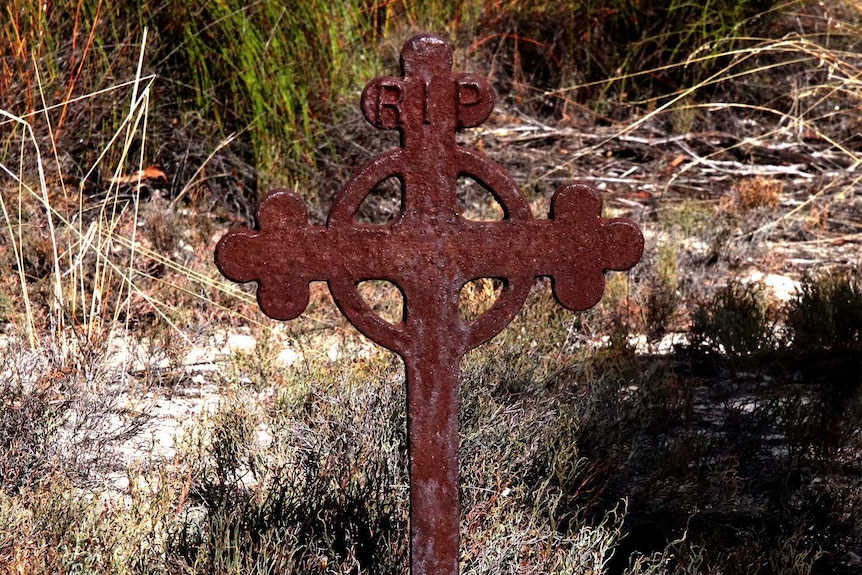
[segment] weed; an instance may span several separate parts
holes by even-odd
[[[775,208],[779,205],[783,188],[783,183],[775,178],[760,176],[756,176],[749,178],[743,178],[734,183],[731,189],[731,193],[722,204],[722,209],[729,211],[747,212],[759,208]]]
[[[635,412],[642,396],[618,380],[618,373],[601,373],[604,363],[590,372],[584,364],[593,366],[587,353],[579,355],[577,364],[557,373],[550,382],[533,379],[531,383],[505,384],[505,379],[521,380],[520,363],[486,350],[469,356],[463,378],[462,397],[461,483],[466,526],[463,541],[465,568],[470,573],[518,573],[516,565],[527,565],[542,572],[576,572],[606,569],[625,534],[626,505],[613,503],[605,510],[605,483],[616,470],[610,462],[625,456],[618,442],[629,425],[642,429],[644,411]],[[649,573],[648,566],[667,565],[669,557],[639,560],[631,573]],[[626,376],[643,371],[643,365],[620,364]],[[652,374],[631,383],[647,390]],[[656,396],[650,406],[663,402]],[[487,393],[493,385],[500,391]]]
[[[26,376],[26,372],[34,369],[24,363],[8,362],[6,368],[7,372],[0,383],[0,400],[2,404],[0,411],[0,443],[3,452],[0,461],[0,477],[4,491],[13,493],[30,485],[37,485],[47,477],[55,461],[57,431],[67,416],[68,400],[57,401],[63,396],[52,384],[42,385]]]
[[[623,101],[630,94],[664,93],[697,83],[723,64],[720,54],[723,47],[732,48],[735,39],[744,37],[769,24],[771,15],[789,6],[778,6],[768,1],[755,5],[735,0],[699,5],[673,0],[645,4],[627,0],[601,4],[559,1],[543,2],[525,8],[515,2],[504,2],[482,14],[481,27],[497,31],[478,35],[478,43],[491,46],[496,57],[505,56],[500,78],[503,90],[522,106],[567,117],[582,109],[584,100],[598,107],[612,100]],[[683,127],[689,126],[695,108],[683,107]],[[650,70],[642,75],[638,70]]]
[[[644,320],[648,340],[653,341],[659,339],[668,331],[669,325],[680,304],[680,297],[678,291],[680,283],[676,241],[661,244],[658,248],[658,254],[654,274],[649,282],[644,309]]]
[[[682,100],[676,105],[668,110],[668,116],[673,132],[683,134],[689,133],[695,128],[695,124],[700,112],[693,102],[689,101],[692,98],[687,98]]]
[[[181,2],[172,2],[158,16],[171,24],[168,45],[178,46],[180,50],[171,56],[193,87],[199,109],[216,117],[226,132],[252,128],[255,154],[261,166],[276,168],[280,162],[310,161],[322,135],[319,121],[331,118],[345,92],[355,87],[356,78],[370,77],[371,54],[362,36],[367,33],[362,24],[363,11],[356,3],[296,2],[289,5],[275,2],[263,2],[250,6],[244,2],[229,2],[197,7]]]
[[[377,385],[331,397],[322,382],[307,392],[303,419],[297,420],[295,413],[277,410],[265,416],[242,392],[221,407],[201,440],[204,445],[192,443],[195,485],[191,503],[204,506],[202,519],[173,526],[167,545],[169,556],[196,568],[216,571],[273,568],[285,573],[324,573],[333,568],[348,570],[355,566],[377,573],[391,573],[404,562],[405,541],[394,534],[403,532],[406,525],[404,490],[406,466],[404,418],[400,394],[392,393],[392,372]],[[201,446],[210,452],[200,459]]]
[[[828,394],[798,394],[791,394],[777,402],[775,414],[785,438],[789,464],[799,467],[813,464],[825,466],[836,457],[838,451],[849,444],[858,430],[861,422],[858,411],[862,397],[852,398],[857,413],[853,413],[853,408],[835,404]]]
[[[252,350],[237,350],[233,352],[233,359],[227,372],[227,377],[234,381],[239,381],[258,391],[270,388],[279,389],[285,387],[286,377],[283,370],[284,366],[278,361],[278,357],[283,349],[282,343],[277,335],[271,329],[263,328],[259,332]]]
[[[862,423],[862,349],[860,345],[862,332],[862,295],[856,274],[845,272],[825,272],[804,278],[798,291],[786,306],[785,314],[790,346],[801,374],[817,386],[806,396],[791,398],[785,406],[788,443],[793,446],[794,455],[803,460],[813,460],[825,465],[843,449],[854,442]]]
[[[716,353],[722,354],[734,362],[745,362],[747,358],[760,359],[764,354],[774,350],[776,345],[773,314],[765,302],[761,288],[756,283],[743,284],[731,280],[708,302],[699,307],[693,315],[692,336],[694,345]]]
[[[594,310],[589,311],[585,314],[579,314],[573,321],[573,327],[580,323],[589,331],[595,331],[592,335],[599,334],[606,335],[611,347],[618,348],[624,348],[628,346],[629,337],[634,334],[642,332],[645,320],[644,305],[639,302],[640,296],[639,287],[633,279],[626,274],[610,274],[607,278],[604,296]]]
[[[702,235],[710,225],[714,218],[714,208],[706,202],[688,199],[678,202],[663,209],[659,214],[659,224],[661,228],[672,234],[676,233],[684,237],[697,237]]]
[[[862,287],[857,276],[847,272],[826,272],[805,277],[796,293],[788,304],[786,314],[787,325],[794,349],[802,353],[816,353],[823,350],[857,348],[862,341]]]
[[[811,549],[804,541],[806,536],[804,532],[797,532],[781,542],[779,546],[770,553],[769,561],[772,571],[784,575],[810,575],[815,564],[823,555],[823,551]]]

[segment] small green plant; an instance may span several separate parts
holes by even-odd
[[[773,410],[786,442],[788,462],[792,465],[799,467],[813,464],[828,465],[838,449],[844,447],[856,432],[857,428],[845,415],[841,406],[830,405],[828,394],[805,394],[798,392],[775,400]]]
[[[373,53],[364,37],[369,31],[364,26],[365,9],[357,2],[294,1],[289,3],[268,1],[253,3],[232,0],[196,6],[185,2],[169,2],[165,8],[155,12],[156,17],[170,23],[167,43],[178,48],[170,55],[178,72],[186,76],[186,84],[193,87],[195,99],[201,111],[218,119],[225,132],[250,129],[255,153],[260,166],[269,168],[312,161],[323,134],[321,122],[333,118],[343,96],[358,85],[359,79],[373,76]]]
[[[14,493],[31,485],[37,485],[46,478],[55,463],[57,430],[67,416],[68,403],[48,379],[38,383],[20,373],[13,373],[0,381],[0,491]]]
[[[691,330],[694,345],[712,352],[719,353],[736,362],[754,359],[774,350],[776,345],[774,314],[765,301],[762,290],[758,284],[751,283],[745,284],[730,279],[723,288],[719,289],[713,298],[695,311]]]
[[[629,338],[634,334],[641,333],[644,328],[645,315],[644,304],[638,301],[639,297],[638,286],[629,274],[620,274],[614,273],[607,276],[604,295],[602,299],[596,307],[582,314],[575,314],[571,328],[577,327],[591,335],[599,334],[606,336],[610,346],[621,349],[629,347]]]
[[[786,316],[787,326],[793,347],[800,352],[810,353],[819,350],[858,348],[862,345],[862,287],[858,276],[847,272],[828,272],[805,277],[797,292],[787,305]]]
[[[707,229],[714,218],[715,209],[710,203],[689,199],[685,199],[680,202],[669,205],[659,212],[659,224],[661,228],[672,234],[679,234],[684,237],[699,236]]]
[[[71,479],[58,472],[53,474],[42,484],[12,496],[0,491],[0,572],[27,575],[46,575],[60,573],[78,573],[92,575],[141,575],[145,573],[171,573],[165,568],[161,547],[162,535],[161,528],[172,520],[176,510],[176,494],[181,487],[177,476],[161,471],[155,477],[138,469],[129,469],[130,486],[125,493],[93,497],[92,492],[79,489]]]
[[[405,563],[406,539],[401,536],[406,530],[406,463],[403,395],[393,379],[402,376],[392,363],[370,360],[364,369],[374,370],[379,381],[369,384],[366,371],[314,371],[332,380],[308,380],[302,405],[260,405],[250,391],[234,384],[225,389],[226,398],[212,418],[187,440],[185,449],[192,479],[185,516],[170,526],[166,547],[168,561],[199,572],[273,572],[302,575],[357,568],[376,573],[394,573]]]
[[[785,313],[789,344],[803,377],[815,385],[808,397],[797,398],[787,402],[786,408],[791,414],[786,418],[788,439],[801,459],[815,460],[821,465],[828,465],[840,450],[854,443],[862,426],[862,294],[858,274],[846,272],[825,272],[804,278],[796,294],[786,305]]]
[[[278,360],[278,355],[283,349],[282,343],[272,329],[262,327],[258,332],[252,349],[239,349],[233,352],[232,360],[226,371],[229,378],[248,385],[253,389],[259,391],[273,387],[282,389],[286,383],[286,379],[282,364]]]
[[[679,287],[679,264],[677,254],[677,242],[666,242],[659,245],[657,260],[654,267],[654,271],[649,280],[644,307],[644,320],[648,341],[655,341],[659,339],[668,331],[669,325],[680,304]]]

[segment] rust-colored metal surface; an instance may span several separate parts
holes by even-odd
[[[464,353],[499,333],[519,311],[536,277],[550,276],[557,301],[570,310],[585,310],[600,301],[604,288],[604,270],[628,270],[642,257],[643,235],[631,220],[601,218],[602,199],[595,189],[582,183],[565,184],[553,194],[550,219],[536,219],[507,173],[483,154],[456,144],[456,129],[480,125],[493,110],[494,96],[488,80],[478,75],[452,73],[452,49],[441,37],[421,34],[406,42],[401,55],[402,77],[380,77],[367,84],[360,106],[368,121],[379,128],[400,130],[401,145],[358,168],[338,193],[325,226],[310,226],[303,203],[286,191],[275,191],[262,200],[257,211],[257,229],[237,228],[222,238],[216,249],[216,265],[227,278],[237,282],[257,281],[259,306],[270,317],[285,321],[300,316],[309,302],[309,281],[326,281],[339,308],[362,334],[399,354],[406,364],[410,474],[410,533],[412,575],[457,575],[459,546],[458,444],[459,363]],[[394,175],[402,181],[402,214],[388,225],[359,224],[355,217],[360,204],[377,184]],[[459,176],[472,177],[490,190],[505,212],[503,221],[479,222],[463,219],[457,207],[456,181]],[[395,324],[383,320],[366,305],[357,288],[358,283],[375,278],[397,284],[405,299],[403,319]],[[464,322],[459,315],[459,292],[468,281],[483,277],[498,278],[505,284],[497,301],[481,317]]]

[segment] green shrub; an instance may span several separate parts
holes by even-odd
[[[862,342],[862,289],[858,276],[846,273],[825,273],[804,277],[799,289],[787,305],[786,320],[793,347],[800,352],[815,353],[819,350],[838,349],[859,346]]]
[[[730,279],[724,287],[718,290],[714,297],[695,311],[691,330],[693,344],[697,347],[722,354],[734,362],[760,358],[764,354],[774,350],[776,345],[774,314],[764,301],[762,290],[757,283],[744,284]]]
[[[333,120],[344,96],[375,75],[375,61],[362,2],[340,2],[306,1],[249,3],[243,0],[230,0],[225,2],[170,2],[160,9],[147,5],[158,21],[167,24],[162,30],[164,49],[170,57],[169,68],[178,74],[176,86],[191,86],[198,111],[215,117],[226,132],[250,130],[259,167],[276,167],[279,162],[310,162],[321,145],[323,124]]]
[[[735,39],[750,36],[767,27],[778,10],[790,8],[773,1],[721,0],[717,2],[693,3],[680,0],[664,0],[646,3],[635,0],[615,0],[597,3],[578,0],[556,0],[527,4],[511,0],[482,11],[479,29],[472,31],[482,44],[493,47],[494,57],[501,61],[500,79],[503,89],[518,103],[543,111],[567,112],[576,110],[581,102],[600,109],[606,103],[662,95],[694,84],[722,65],[722,59],[710,56],[731,48]]]
[[[393,573],[406,562],[406,491],[399,486],[407,485],[403,394],[399,393],[393,362],[384,362],[376,371],[380,384],[361,389],[358,382],[343,377],[331,382],[309,381],[303,405],[274,406],[265,412],[256,407],[247,393],[234,389],[199,437],[188,445],[194,483],[184,515],[170,527],[167,543],[168,559],[201,573],[280,573],[300,575],[331,572],[334,568],[347,573],[357,566],[362,572]],[[339,396],[331,395],[336,380],[340,387]]]
[[[0,491],[14,494],[19,490],[31,485],[37,485],[49,475],[56,458],[56,431],[67,416],[68,401],[58,400],[57,390],[49,385],[42,385],[18,374],[0,377]]]
[[[715,206],[701,200],[684,199],[679,202],[664,207],[659,214],[659,225],[661,229],[669,233],[676,233],[684,237],[696,237],[704,234],[715,221]]]
[[[157,575],[171,572],[166,567],[161,546],[163,537],[162,528],[176,512],[174,497],[179,487],[175,477],[163,474],[154,479],[133,469],[129,471],[130,486],[125,494],[107,493],[95,498],[92,492],[80,490],[61,473],[54,473],[40,486],[10,496],[0,491],[0,572],[27,575],[83,574],[90,575]]]
[[[787,304],[785,314],[790,345],[802,376],[814,386],[810,396],[788,401],[787,408],[795,417],[788,417],[788,443],[792,439],[800,458],[816,460],[820,465],[829,465],[842,449],[857,442],[862,424],[862,291],[857,274],[845,272],[828,272],[805,277],[797,292]]]
[[[644,304],[644,320],[648,341],[658,341],[668,331],[673,317],[681,303],[679,294],[680,274],[677,252],[679,243],[675,241],[669,241],[659,245],[657,249],[657,258],[648,280],[648,286]]]

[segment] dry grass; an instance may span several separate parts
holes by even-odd
[[[205,308],[218,309],[220,291],[251,302],[251,297],[215,278],[211,268],[203,270],[207,257],[190,260],[186,252],[201,241],[192,228],[194,221],[184,223],[177,215],[177,202],[196,179],[197,173],[169,206],[150,196],[164,173],[147,165],[147,131],[153,76],[143,76],[141,66],[129,81],[76,100],[98,106],[106,93],[116,100],[125,92],[127,111],[90,166],[81,167],[82,177],[70,181],[59,156],[63,151],[52,138],[49,158],[45,158],[37,133],[50,133],[61,109],[44,109],[25,118],[0,110],[15,135],[6,141],[10,148],[1,166],[7,178],[0,196],[4,235],[9,244],[4,257],[18,273],[14,292],[23,304],[23,310],[10,310],[13,325],[25,335],[31,348],[36,349],[47,331],[66,356],[73,357],[75,343],[87,345],[105,341],[113,329],[125,329],[150,312],[184,338],[185,331],[175,319],[188,315],[189,298],[202,300]],[[92,180],[103,174],[97,194],[90,191]],[[139,64],[145,60],[146,30],[141,45]],[[140,219],[146,220],[146,234],[141,233]]]
[[[738,210],[744,212],[759,208],[775,208],[779,205],[783,188],[783,183],[777,179],[761,176],[757,176],[750,178],[743,178],[732,186],[729,200],[723,203],[722,208],[728,210]]]

